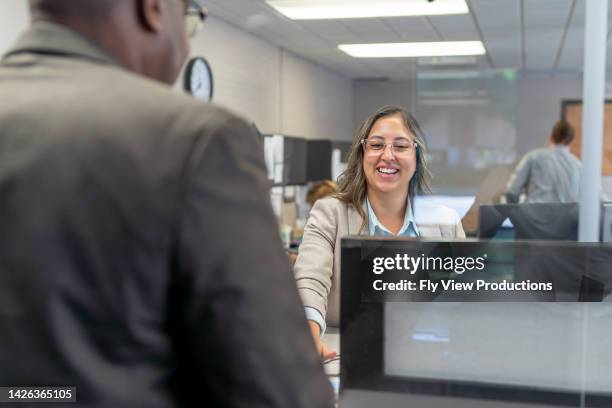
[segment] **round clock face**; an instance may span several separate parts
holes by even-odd
[[[213,91],[213,83],[212,72],[209,65],[205,59],[200,57],[192,59],[187,65],[185,79],[185,89],[198,99],[207,102],[212,99]]]

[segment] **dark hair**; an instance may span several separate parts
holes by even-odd
[[[366,223],[366,215],[361,205],[367,196],[367,183],[363,168],[363,150],[361,141],[369,136],[372,128],[379,119],[389,116],[399,115],[403,120],[404,125],[414,136],[417,144],[416,155],[416,170],[409,183],[408,194],[412,205],[415,194],[430,191],[429,182],[431,175],[427,167],[425,138],[424,134],[415,118],[404,108],[397,106],[389,105],[381,108],[367,118],[357,130],[349,152],[347,168],[339,177],[339,193],[334,196],[347,204],[352,205],[362,218],[362,229]]]
[[[558,144],[569,145],[572,141],[574,139],[575,131],[571,124],[564,120],[559,120],[554,126],[550,138],[554,144]]]

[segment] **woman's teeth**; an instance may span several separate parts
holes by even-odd
[[[398,169],[386,168],[379,168],[377,169],[380,173],[389,174],[394,174],[398,172]]]

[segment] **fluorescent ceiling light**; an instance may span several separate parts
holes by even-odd
[[[430,42],[408,43],[389,43],[367,44],[347,44],[339,45],[338,48],[349,55],[356,58],[381,58],[404,57],[420,57],[443,56],[474,55],[481,55],[485,54],[485,49],[481,41],[451,41],[449,42]]]
[[[491,104],[490,99],[480,98],[475,99],[433,99],[419,100],[417,104],[424,106],[486,106]]]
[[[437,99],[441,98],[456,99],[464,98],[487,97],[489,93],[485,90],[470,91],[466,90],[442,90],[440,91],[419,91],[417,95],[417,99]]]
[[[355,18],[391,17],[454,14],[467,14],[469,10],[465,0],[437,0],[432,2],[425,0],[381,0],[377,1],[369,0],[265,0],[269,5],[289,18],[295,20],[336,19]]]
[[[448,70],[444,71],[423,71],[417,72],[417,80],[445,80],[449,79],[454,80],[487,79],[491,78],[491,77],[484,75],[482,71],[474,70]]]
[[[478,60],[476,56],[440,56],[436,57],[422,57],[418,59],[418,66],[437,66],[460,65],[473,65],[477,64]]]

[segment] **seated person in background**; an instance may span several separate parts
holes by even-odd
[[[338,188],[337,184],[333,181],[329,180],[324,180],[315,183],[308,191],[306,197],[306,202],[312,207],[317,200],[324,198],[333,194],[337,192]]]
[[[526,203],[575,202],[579,200],[580,179],[582,167],[580,162],[570,151],[568,146],[574,138],[574,129],[568,122],[561,120],[555,124],[550,137],[548,147],[534,150],[526,154],[517,166],[506,187],[506,200],[511,203],[518,202],[521,194],[525,194]]]
[[[330,358],[337,354],[320,341],[320,336],[327,324],[339,326],[340,239],[348,235],[379,235],[433,238],[461,238],[465,237],[458,214],[452,210],[441,206],[433,206],[425,208],[417,214],[413,213],[413,199],[417,193],[428,189],[429,172],[426,165],[424,136],[416,120],[403,107],[385,106],[366,119],[356,133],[349,156],[347,170],[340,176],[338,193],[331,197],[318,200],[311,211],[305,230],[297,261],[294,268],[298,287],[317,348],[323,358]]]

